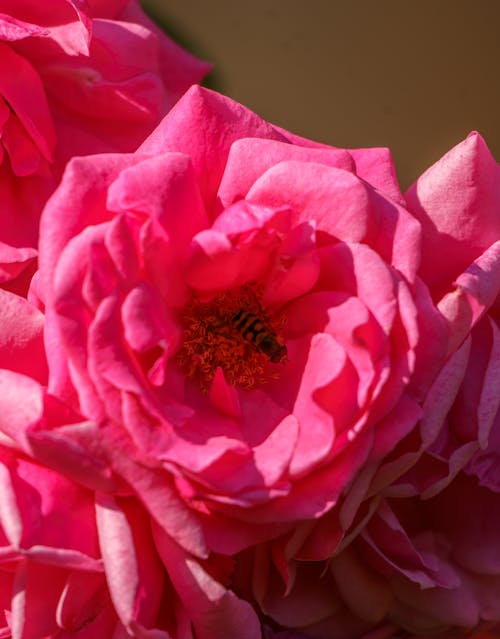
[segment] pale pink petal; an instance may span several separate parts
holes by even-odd
[[[44,391],[40,384],[31,378],[8,370],[0,370],[0,431],[15,440],[19,439],[24,444],[26,431],[36,425],[43,416]],[[22,413],[19,409],[19,405],[23,407]]]
[[[367,566],[357,554],[348,548],[336,556],[330,564],[330,569],[335,579],[335,583],[348,607],[359,618],[371,624],[378,624],[383,620],[390,608],[392,601],[392,595],[386,583]]]
[[[0,465],[0,521],[3,533],[11,545],[15,547],[19,547],[23,534],[23,526],[22,517],[17,504],[15,489],[13,485],[11,475],[7,466],[2,463]]]
[[[47,368],[43,342],[43,335],[44,317],[37,309],[22,298],[0,289],[0,367],[29,376],[42,383],[46,383],[47,375]]]
[[[250,604],[240,599],[231,591],[226,589],[205,571],[201,565],[194,559],[190,557],[166,535],[155,527],[154,531],[157,547],[174,586],[185,608],[189,611],[198,639],[219,639],[223,637],[237,636],[242,639],[260,639],[260,624],[256,615]]]
[[[491,306],[499,294],[500,290],[500,240],[493,244],[481,255],[453,282],[454,290],[443,297],[438,304],[438,308],[450,325],[451,338],[448,345],[448,353],[454,352],[485,311]]]
[[[499,237],[500,223],[497,213],[500,203],[500,168],[490,153],[482,137],[476,133],[472,133],[424,173],[410,188],[405,196],[409,210],[415,215],[422,225],[423,233],[421,276],[431,288],[434,296],[441,296],[449,289],[449,284]]]
[[[111,496],[97,494],[96,510],[100,544],[110,593],[117,613],[125,628],[134,622],[147,627],[154,625],[160,603],[163,585],[163,573],[153,545],[148,522],[143,513],[135,504],[126,502],[123,506]]]
[[[48,35],[49,31],[41,26],[15,18],[14,16],[3,13],[0,16],[0,40],[5,41],[14,41],[34,36],[42,37]]]

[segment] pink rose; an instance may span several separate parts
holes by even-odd
[[[454,631],[456,637],[463,636],[478,626],[490,626],[500,621],[500,564],[498,560],[498,542],[500,531],[500,497],[498,493],[480,486],[476,478],[460,473],[449,486],[436,496],[424,501],[418,497],[384,501],[356,543],[354,551],[365,564],[369,573],[375,570],[385,583],[385,589],[390,595],[389,617],[398,625],[419,634],[443,630]]]
[[[285,569],[281,548],[277,542],[256,548],[251,559],[253,594],[263,613],[285,628],[290,628],[313,639],[327,639],[338,636],[344,639],[383,639],[404,636],[444,639],[456,639],[474,636],[473,630],[490,627],[500,621],[500,568],[498,556],[500,497],[498,493],[480,486],[476,478],[461,473],[439,494],[427,500],[418,497],[382,499],[363,530],[350,545],[329,559],[328,563],[290,560]],[[248,564],[248,556],[239,560]],[[402,629],[410,634],[401,635]]]
[[[0,637],[55,637],[57,632],[76,632],[84,628],[81,637],[110,636],[117,621],[107,590],[103,564],[100,555],[93,494],[54,472],[35,463],[15,449],[1,445],[0,450],[0,599],[2,603],[0,617]],[[26,391],[34,382],[19,374],[2,371],[0,376],[2,421],[13,411],[12,397],[8,398],[5,392],[6,383],[13,382],[18,385],[25,412],[30,412],[33,406],[21,390]]]
[[[161,639],[184,639],[186,629],[192,627],[198,638],[240,636],[246,639],[257,637],[259,633],[258,621],[250,606],[225,589],[201,564],[186,557],[184,552],[162,532],[153,536],[149,519],[143,508],[130,496],[115,497],[86,489],[8,448],[0,445],[0,497],[2,505],[0,524],[0,599],[2,606],[0,617],[0,636],[52,639],[77,635],[82,638],[135,637]],[[20,376],[14,381],[26,390],[27,382]],[[2,410],[7,407],[3,396],[0,400]],[[165,554],[167,570],[160,559]],[[239,632],[239,623],[244,623],[246,628]],[[0,380],[2,387],[6,380],[3,374]]]
[[[75,445],[57,462],[66,473],[62,474],[34,461],[34,457],[51,459],[51,433],[60,430],[92,436],[95,427],[47,392],[45,386],[47,371],[43,356],[42,334],[43,316],[25,300],[8,292],[0,290],[0,499],[0,637],[31,637],[35,639],[59,639],[75,635],[84,639],[138,637],[144,639],[185,639],[193,636],[202,639],[236,636],[246,639],[255,639],[259,634],[259,622],[251,607],[227,589],[231,560],[213,555],[207,560],[190,556],[172,540],[153,522],[124,483]]]
[[[0,128],[1,132],[0,197],[2,204],[0,227],[0,283],[13,279],[34,259],[40,212],[70,157],[105,151],[134,151],[185,90],[208,71],[209,66],[188,54],[170,40],[143,13],[135,0],[102,0],[86,3],[73,0],[53,0],[49,11],[36,0],[0,0]]]
[[[41,225],[39,294],[46,308],[45,340],[49,369],[49,392],[97,425],[91,436],[78,429],[37,432],[37,454],[53,466],[74,474],[78,455],[123,477],[165,532],[193,556],[204,557],[208,551],[227,555],[279,534],[327,514],[337,518],[340,526],[317,552],[325,558],[352,524],[369,482],[385,456],[416,427],[425,393],[442,364],[447,330],[417,273],[420,261],[420,225],[404,207],[388,152],[380,149],[348,151],[315,144],[275,128],[227,98],[193,86],[135,155],[103,155],[73,160],[45,210]]]
[[[237,559],[237,574],[254,576],[250,593],[247,578],[238,586],[249,599],[254,597],[264,613],[286,628],[294,628],[313,638],[376,639],[399,637],[403,629],[413,636],[442,639],[500,636],[500,565],[499,561],[500,511],[500,226],[497,213],[500,202],[500,170],[481,137],[474,133],[427,171],[406,194],[408,207],[423,223],[421,272],[449,326],[446,362],[425,397],[422,418],[417,427],[388,454],[364,490],[364,501],[357,513],[355,534],[332,552],[327,562],[313,561],[341,527],[333,510],[314,524],[303,544],[299,533],[263,545]],[[445,252],[439,251],[441,237]],[[399,472],[410,463],[408,472]]]
[[[500,373],[498,364],[500,356],[500,220],[497,213],[500,207],[500,169],[480,135],[471,134],[465,141],[452,150],[422,176],[406,195],[410,208],[423,224],[423,266],[432,294],[449,325],[448,362],[431,389],[424,405],[424,416],[421,432],[426,441],[426,452],[410,477],[404,477],[402,481],[413,486],[416,493],[432,494],[442,488],[467,464],[472,465],[482,484],[496,490],[500,489],[500,479],[495,464],[500,444],[500,425],[496,426],[500,405]],[[437,235],[442,236],[443,252],[436,251]],[[441,260],[444,252],[448,260]]]
[[[480,136],[473,134],[449,153],[418,180],[407,195],[410,208],[421,219],[424,230],[423,254],[432,292],[449,324],[448,362],[433,385],[425,404],[421,430],[427,440],[427,449],[417,465],[391,488],[392,499],[393,520],[398,525],[397,533],[417,550],[424,545],[420,555],[422,573],[429,574],[426,586],[399,561],[393,561],[394,572],[389,571],[389,583],[405,625],[454,628],[461,627],[490,626],[499,622],[500,565],[498,561],[500,478],[498,467],[500,443],[500,222],[497,214],[500,204],[500,169]],[[370,542],[381,556],[390,545],[389,534],[382,541],[380,528]],[[448,258],[443,263],[436,249],[440,235]],[[401,499],[412,493],[425,499]],[[370,524],[364,535],[370,535]]]

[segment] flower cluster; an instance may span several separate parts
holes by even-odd
[[[0,191],[4,206],[0,219],[0,517],[0,637],[20,639],[127,639],[362,639],[500,637],[500,169],[478,133],[471,134],[420,177],[405,195],[400,191],[389,151],[379,148],[347,150],[315,143],[273,126],[231,99],[194,85],[210,67],[174,46],[132,3],[125,0],[57,0],[49,17],[34,0],[0,1],[4,107]]]

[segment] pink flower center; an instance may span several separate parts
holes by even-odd
[[[246,285],[236,289],[222,293],[208,301],[203,301],[194,296],[182,312],[181,319],[184,329],[184,341],[177,355],[177,359],[189,378],[196,378],[205,392],[209,389],[217,368],[221,368],[228,384],[249,390],[279,376],[276,366],[287,362],[287,351],[280,334],[286,322],[286,318],[283,313],[273,313],[265,309],[261,304],[261,290],[255,285]]]

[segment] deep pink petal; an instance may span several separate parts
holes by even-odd
[[[145,160],[140,163],[123,171],[108,191],[108,207],[112,210],[146,214],[159,220],[172,242],[172,249],[180,255],[194,235],[209,224],[198,189],[189,157],[179,153],[169,153]],[[151,192],[155,192],[155,198],[151,199]]]
[[[99,570],[97,539],[93,513],[92,495],[56,472],[20,458],[8,461],[11,474],[11,485],[16,494],[16,499],[20,515],[23,521],[23,534],[20,540],[21,547],[31,550],[34,556],[44,557],[44,562],[65,565],[63,560],[66,553],[69,566],[85,565],[85,569]],[[43,512],[43,518],[39,519],[39,512]],[[65,527],[59,525],[61,521],[65,521]]]
[[[390,150],[382,147],[380,148],[372,147],[374,148],[349,149],[349,153],[353,158],[355,162],[355,171],[358,176],[365,180],[383,193],[397,203],[405,206],[405,201],[400,189],[397,178],[394,164]]]
[[[169,355],[175,352],[181,339],[180,330],[177,322],[169,315],[157,290],[145,283],[132,289],[123,302],[121,313],[125,340],[136,352],[144,352],[156,346],[162,346]]]
[[[299,574],[296,583],[285,596],[283,583],[275,570],[267,571],[264,563],[257,554],[257,559],[254,564],[254,589],[257,600],[264,613],[270,616],[280,624],[286,627],[299,627],[309,625],[329,617],[334,613],[338,605],[335,588],[328,573],[321,578],[319,565],[305,564],[297,568]],[[264,549],[259,549],[259,555],[263,555]]]
[[[229,555],[234,555],[239,552],[257,544],[273,538],[281,533],[285,534],[290,529],[291,524],[285,523],[280,524],[274,523],[271,527],[268,523],[258,524],[254,522],[234,520],[231,516],[227,517],[218,512],[216,517],[211,513],[207,516],[200,513],[200,517],[208,547],[214,552]]]
[[[0,465],[0,493],[1,497],[0,516],[0,520],[3,534],[14,549],[20,547],[23,534],[23,524],[21,512],[18,507],[15,490],[12,477],[7,466],[2,463]]]
[[[206,549],[200,526],[195,516],[187,507],[176,490],[171,476],[163,471],[147,468],[134,459],[134,450],[121,433],[117,433],[113,428],[108,427],[107,436],[112,438],[113,446],[108,447],[108,453],[111,457],[110,463],[113,469],[128,482],[152,516],[165,531],[183,547],[197,556],[206,556]]]
[[[237,139],[251,137],[279,140],[284,139],[272,126],[241,105],[228,98],[197,86],[193,86],[188,90],[158,127],[139,148],[139,152],[152,155],[156,155],[170,151],[185,153],[191,158],[208,214],[212,212],[217,192],[231,146]]]
[[[7,282],[15,278],[25,269],[29,266],[32,265],[37,255],[37,251],[32,248],[16,248],[2,242],[0,242],[0,282],[3,283]]]
[[[19,564],[16,569],[13,589],[12,612],[11,624],[13,637],[24,637],[31,639],[51,635],[57,632],[56,617],[56,608],[63,589],[67,574],[65,570],[55,570],[53,567],[26,561]]]
[[[281,227],[287,216],[284,210],[255,206],[241,201],[226,209],[216,221],[212,228],[202,231],[195,236],[186,255],[185,276],[190,286],[201,291],[219,291],[235,287],[260,279],[268,269],[273,250],[278,247]]]
[[[44,205],[56,186],[55,179],[46,171],[21,177],[15,175],[8,161],[4,161],[0,168],[0,199],[2,203],[2,214],[0,218],[0,236],[5,244],[21,249],[37,247],[39,218]],[[23,214],[19,214],[21,206]]]
[[[39,460],[76,482],[87,487],[91,490],[97,490],[111,492],[118,490],[116,479],[100,451],[92,449],[91,442],[95,442],[97,438],[96,426],[91,422],[83,422],[50,431],[37,430],[28,432],[27,436],[30,452]]]
[[[263,303],[268,306],[279,307],[297,298],[311,290],[317,282],[320,274],[320,263],[315,245],[316,236],[314,223],[305,222],[294,228],[282,242],[275,266],[267,280],[265,289],[263,293]]]
[[[240,199],[244,199],[255,181],[269,169],[280,162],[287,161],[311,162],[351,171],[355,167],[348,152],[331,147],[317,148],[307,148],[270,139],[244,138],[234,142],[230,150],[225,170],[221,182],[218,194],[222,206],[226,207]]]
[[[103,575],[80,571],[71,573],[66,583],[57,607],[57,623],[64,630],[61,639],[66,639],[74,633],[78,633],[84,639],[90,639],[97,636],[110,636],[116,623],[116,614],[113,609],[107,590],[106,583]]]
[[[229,386],[224,376],[222,369],[218,367],[215,373],[209,393],[210,400],[214,406],[222,412],[222,413],[232,417],[241,417],[241,410],[237,390],[233,387]]]
[[[329,384],[341,373],[346,363],[344,350],[330,335],[318,333],[313,337],[307,362],[293,412],[299,424],[299,437],[291,465],[290,471],[292,475],[300,475],[309,470],[321,461],[330,451],[335,439],[335,424],[331,413],[316,402],[314,396],[316,391]]]
[[[398,270],[407,278],[413,282],[416,276],[421,260],[421,228],[419,223],[405,208],[386,198],[382,193],[373,189],[369,191],[373,215],[376,220],[372,229],[372,235],[367,239],[367,243],[377,251],[384,260]]]
[[[258,205],[278,208],[287,206],[294,212],[294,224],[314,220],[317,229],[329,234],[334,238],[346,241],[361,241],[368,235],[372,222],[368,194],[365,186],[353,173],[316,163],[305,163],[291,160],[282,162],[272,167],[256,180],[247,194],[247,200]]]
[[[256,507],[247,513],[239,513],[242,519],[248,518],[253,523],[263,523],[267,522],[278,523],[319,518],[331,509],[338,501],[344,486],[350,483],[357,472],[368,458],[372,444],[371,438],[367,436],[355,440],[339,454],[330,463],[303,477],[293,485],[293,490],[289,490],[286,495],[277,497],[273,500]]]
[[[1,60],[0,69],[1,74],[0,89],[2,96],[6,99],[39,150],[48,161],[52,160],[53,149],[56,141],[53,123],[43,86],[38,74],[31,64],[24,58],[18,55],[7,45],[0,43]]]
[[[373,314],[382,328],[388,332],[393,324],[397,308],[395,296],[395,283],[393,274],[388,266],[375,251],[362,244],[341,243],[336,245],[324,247],[318,251],[321,261],[321,273],[318,284],[319,288],[326,290],[331,289],[345,291],[352,295],[360,298]]]

